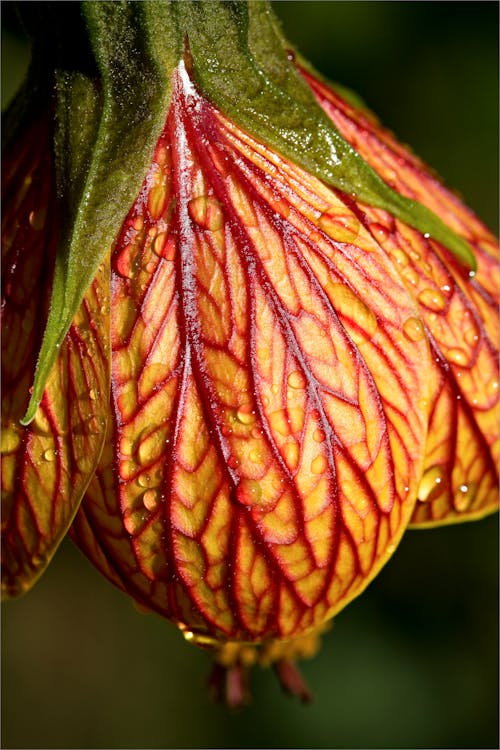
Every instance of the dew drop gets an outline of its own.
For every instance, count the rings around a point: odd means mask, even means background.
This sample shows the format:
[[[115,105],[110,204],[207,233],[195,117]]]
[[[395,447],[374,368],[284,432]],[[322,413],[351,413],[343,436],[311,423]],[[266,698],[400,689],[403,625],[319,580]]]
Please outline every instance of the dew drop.
[[[321,474],[325,472],[328,466],[327,461],[324,455],[318,455],[312,460],[311,465],[311,472],[314,474]]]
[[[388,228],[378,223],[373,223],[370,228],[373,235],[374,234],[377,240],[382,241],[388,238],[390,233]]]
[[[468,274],[469,278],[472,279],[476,276],[476,272],[474,270],[470,270]]]
[[[228,458],[227,462],[228,466],[232,469],[236,469],[240,464],[239,460],[236,456],[232,455]]]
[[[156,510],[158,506],[159,502],[159,497],[157,492],[153,489],[149,489],[144,492],[142,497],[142,501],[144,506],[148,511],[152,512]]]
[[[476,345],[479,340],[479,336],[477,330],[473,328],[468,328],[464,334],[464,338],[467,344],[472,347]]]
[[[200,196],[190,200],[188,204],[188,211],[192,220],[205,230],[216,231],[222,228],[223,224],[223,216],[219,202],[214,198],[206,196]]]
[[[313,438],[316,442],[321,443],[325,441],[326,437],[325,433],[322,429],[318,428],[313,432]]]
[[[463,484],[459,486],[454,495],[454,507],[459,512],[464,512],[470,507],[476,495],[477,487],[475,483],[471,483],[469,484]]]
[[[498,394],[499,386],[499,382],[496,378],[489,381],[486,387],[487,392],[489,396],[494,396]]]
[[[96,390],[91,388],[88,394],[90,399],[93,401],[97,400],[98,394]]]
[[[55,460],[57,454],[55,450],[53,449],[47,449],[43,454],[43,458],[45,461],[52,462]]]
[[[419,293],[418,300],[427,308],[435,312],[440,312],[444,310],[446,306],[446,302],[444,297],[439,290],[428,288]]]
[[[415,317],[409,317],[403,325],[403,331],[408,340],[415,342],[421,340],[425,337],[425,330],[421,320]]]
[[[240,406],[236,414],[236,419],[241,423],[245,425],[253,424],[256,420],[256,415],[254,410],[252,410],[251,405],[247,403]]]
[[[288,377],[288,384],[291,388],[296,389],[303,389],[306,384],[306,380],[302,372],[297,370],[290,373]]]
[[[29,223],[31,227],[34,231],[41,231],[45,225],[46,215],[46,209],[41,209],[39,210],[31,211],[29,215]]]
[[[257,449],[252,449],[249,454],[249,457],[252,462],[257,463],[261,461],[263,456],[261,451]]]
[[[462,367],[467,367],[470,363],[468,354],[461,348],[452,348],[447,351],[446,356],[447,360],[452,363]]]
[[[430,502],[444,492],[444,482],[445,476],[443,470],[440,466],[436,465],[426,470],[418,486],[417,499],[421,502]]]
[[[149,487],[151,483],[151,478],[150,474],[146,473],[145,474],[141,474],[138,478],[137,482],[141,487],[146,488],[144,487]]]
[[[401,267],[405,267],[409,264],[409,260],[408,256],[404,251],[399,248],[394,248],[390,250],[391,258]]]
[[[341,213],[341,209],[336,206],[322,213],[319,219],[318,224],[319,228],[332,239],[338,242],[351,243],[357,238],[360,228],[360,223],[353,213]]]

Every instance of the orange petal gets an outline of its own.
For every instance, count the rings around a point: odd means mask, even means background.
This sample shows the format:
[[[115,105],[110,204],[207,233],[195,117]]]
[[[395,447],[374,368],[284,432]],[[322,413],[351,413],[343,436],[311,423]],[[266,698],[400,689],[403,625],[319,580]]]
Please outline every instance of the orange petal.
[[[418,303],[420,315],[434,351],[430,397],[428,403],[430,422],[424,472],[411,525],[422,526],[463,521],[481,517],[498,509],[499,411],[498,377],[499,305],[498,244],[493,236],[458,198],[441,185],[425,166],[371,119],[356,111],[333,92],[308,74],[304,74],[320,102],[342,134],[391,187],[406,196],[418,200],[432,210],[456,232],[468,240],[474,250],[478,263],[476,276],[468,275],[446,249],[429,238],[391,218],[384,212],[362,205],[363,223],[392,259],[407,287]]]
[[[145,183],[125,222],[112,259],[112,418],[108,445],[73,526],[74,539],[101,570],[136,599],[195,633],[250,640],[299,634],[329,618],[367,585],[394,550],[412,514],[422,468],[428,413],[419,403],[431,374],[428,340],[406,335],[405,324],[418,316],[417,308],[387,256],[360,223],[351,203],[246,135],[207,105],[182,74],[177,77],[172,108]]]
[[[19,423],[26,410],[37,354],[44,328],[57,241],[55,189],[50,153],[48,119],[42,119],[17,143],[4,166],[3,202],[4,210],[2,233],[3,244],[2,343],[2,590],[8,597],[22,593],[30,587],[47,565],[70,524],[99,457],[104,437],[109,386],[108,359],[105,324],[109,309],[109,271],[102,267],[86,296],[61,349],[34,421],[26,428]]]

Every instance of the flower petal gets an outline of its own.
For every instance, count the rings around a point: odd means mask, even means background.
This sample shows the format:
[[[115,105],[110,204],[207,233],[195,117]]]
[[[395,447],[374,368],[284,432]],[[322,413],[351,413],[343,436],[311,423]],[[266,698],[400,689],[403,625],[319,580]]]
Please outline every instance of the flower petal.
[[[70,524],[99,457],[104,437],[109,386],[108,357],[105,322],[109,312],[109,274],[103,266],[92,284],[61,348],[34,420],[27,428],[19,425],[29,399],[29,391],[46,318],[57,240],[55,189],[50,153],[48,120],[41,118],[19,141],[4,164],[3,204],[4,210],[2,233],[3,242],[2,343],[2,591],[8,596],[20,594],[29,588],[45,568]]]
[[[428,342],[405,335],[404,324],[418,317],[417,307],[384,252],[358,221],[351,202],[240,131],[198,95],[181,69],[175,81],[173,104],[149,174],[123,228],[112,259],[112,417],[108,446],[73,526],[74,537],[83,550],[108,577],[143,603],[198,634],[253,640],[296,635],[324,621],[360,593],[393,552],[413,511],[425,447],[428,411],[417,403],[427,387],[430,369]]]
[[[344,136],[391,187],[406,196],[421,202],[443,219],[455,232],[465,238],[474,250],[478,265],[477,274],[468,274],[441,244],[394,219],[384,212],[362,204],[362,221],[392,259],[407,287],[418,303],[426,334],[431,342],[433,360],[429,408],[430,422],[424,472],[411,525],[425,526],[479,518],[498,509],[499,413],[499,395],[498,391],[499,291],[498,245],[493,236],[458,198],[443,187],[422,163],[399,144],[371,118],[355,110],[339,96],[308,74],[303,73],[319,101]]]

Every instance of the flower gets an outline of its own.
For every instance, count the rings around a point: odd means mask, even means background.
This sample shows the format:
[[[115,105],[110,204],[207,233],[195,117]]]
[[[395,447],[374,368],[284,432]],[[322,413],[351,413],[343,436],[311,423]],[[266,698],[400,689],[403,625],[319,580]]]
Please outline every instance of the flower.
[[[218,664],[213,683],[235,706],[246,698],[245,669],[254,662],[275,663],[284,687],[306,699],[309,695],[291,661],[315,652],[319,635],[333,616],[366,587],[392,555],[406,528],[478,518],[498,508],[498,272],[495,240],[474,215],[365,111],[325,84],[280,44],[281,96],[235,73],[248,98],[232,106],[220,57],[202,67],[196,4],[186,24],[188,43],[170,70],[167,105],[149,164],[128,204],[120,148],[131,148],[116,111],[100,102],[114,86],[115,45],[107,45],[111,62],[101,63],[103,89],[58,76],[59,101],[85,101],[77,110],[61,108],[55,133],[56,164],[51,157],[53,120],[47,108],[36,116],[11,148],[4,171],[4,289],[3,585],[8,596],[30,588],[67,532],[99,570],[140,605],[176,623],[187,640],[212,650]],[[88,24],[100,42],[109,18],[119,24],[111,3],[89,4]],[[117,87],[120,98],[130,91],[135,69]],[[91,116],[103,106],[98,136]],[[267,30],[268,9],[256,18]],[[67,189],[58,204],[55,184]],[[213,3],[216,14],[233,12]],[[29,393],[39,352],[36,381]]]

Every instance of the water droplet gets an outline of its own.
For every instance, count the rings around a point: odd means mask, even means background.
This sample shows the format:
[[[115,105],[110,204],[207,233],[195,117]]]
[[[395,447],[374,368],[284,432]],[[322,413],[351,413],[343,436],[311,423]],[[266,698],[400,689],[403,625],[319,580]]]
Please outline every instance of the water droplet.
[[[401,267],[406,267],[409,263],[409,257],[404,251],[399,248],[395,247],[396,248],[391,248],[390,252],[392,259]]]
[[[342,213],[341,207],[335,206],[327,211],[323,212],[319,219],[318,224],[319,228],[335,241],[346,243],[351,243],[357,238],[360,228],[360,222],[353,213]]]
[[[436,465],[426,470],[418,486],[417,499],[421,502],[428,502],[434,499],[443,493],[445,484],[445,476],[443,470],[440,466]]]
[[[409,282],[413,286],[418,286],[419,281],[419,277],[416,271],[410,265],[401,271],[401,273],[405,280]]]
[[[315,474],[321,474],[325,472],[328,466],[328,464],[325,456],[320,454],[313,459],[311,463],[311,472]]]
[[[459,486],[454,495],[454,507],[459,512],[464,512],[470,507],[476,495],[477,487],[475,483],[471,483],[469,484],[463,484]]]
[[[249,454],[249,457],[252,462],[257,463],[261,461],[263,456],[262,457],[262,452],[258,449],[252,449]]]
[[[326,437],[325,432],[321,429],[319,428],[315,430],[313,434],[313,438],[316,442],[321,443],[325,441]]]
[[[406,337],[411,341],[417,341],[422,340],[425,336],[425,330],[421,320],[415,317],[409,317],[403,325],[403,331]]]
[[[476,276],[476,271],[472,270],[470,270],[468,274],[469,278],[472,279]]]
[[[191,219],[204,229],[212,231],[216,231],[222,228],[223,224],[223,216],[219,202],[212,197],[204,196],[199,196],[189,201],[188,206],[188,211]]]
[[[291,388],[296,389],[303,389],[306,384],[306,379],[302,372],[297,370],[290,373],[288,377],[288,384]]]
[[[228,458],[227,462],[228,466],[232,469],[236,469],[240,464],[239,460],[236,456],[232,455]]]
[[[44,451],[43,455],[43,459],[49,462],[53,462],[55,460],[57,453],[54,449],[48,449]]]
[[[40,210],[31,211],[29,215],[29,223],[32,229],[36,231],[41,231],[45,225],[46,215],[46,209],[38,209]]]
[[[97,400],[98,396],[98,394],[96,390],[91,388],[88,394],[90,399],[93,401]]]
[[[466,367],[470,364],[469,357],[466,351],[460,348],[452,348],[447,351],[446,356],[447,360],[452,363],[462,367]]]
[[[490,380],[487,385],[486,389],[489,396],[494,396],[498,394],[499,386],[499,382],[497,378]]]
[[[235,495],[238,502],[243,505],[250,506],[257,504],[261,500],[262,494],[262,487],[257,481],[243,478],[237,486]]]
[[[479,336],[477,330],[474,328],[468,328],[464,334],[464,338],[467,344],[472,347],[476,345],[479,340]]]
[[[151,478],[150,474],[146,473],[142,474],[138,477],[137,482],[141,487],[149,487],[151,483]]]
[[[413,249],[412,248],[409,252],[410,258],[415,261],[417,261],[421,258],[420,253]]]
[[[390,236],[390,232],[388,228],[378,223],[373,223],[370,227],[372,234],[375,235],[375,238],[380,241],[386,240]]]
[[[240,406],[236,414],[236,419],[241,423],[245,425],[253,424],[256,420],[256,416],[255,411],[251,409],[251,404],[245,403]]]
[[[419,293],[418,300],[427,308],[435,312],[440,312],[444,310],[446,306],[446,302],[444,297],[439,290],[428,288]]]
[[[132,225],[138,231],[139,231],[143,228],[144,224],[144,220],[142,216],[143,215],[139,215],[134,218]]]
[[[149,489],[142,495],[142,500],[143,504],[148,511],[152,512],[156,510],[158,506],[159,502],[159,496],[157,492],[153,489]]]
[[[430,238],[430,234],[427,232],[425,232],[423,236],[424,236],[425,239],[429,239]]]

